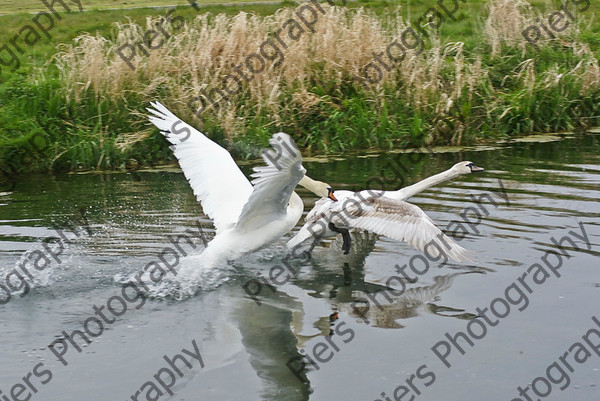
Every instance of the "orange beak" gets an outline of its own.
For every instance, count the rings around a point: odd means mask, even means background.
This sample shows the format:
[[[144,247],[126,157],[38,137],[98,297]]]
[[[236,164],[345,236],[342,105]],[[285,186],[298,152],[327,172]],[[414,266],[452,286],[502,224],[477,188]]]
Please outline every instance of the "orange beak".
[[[339,200],[334,196],[334,191],[330,189],[328,193],[328,198],[336,202]]]

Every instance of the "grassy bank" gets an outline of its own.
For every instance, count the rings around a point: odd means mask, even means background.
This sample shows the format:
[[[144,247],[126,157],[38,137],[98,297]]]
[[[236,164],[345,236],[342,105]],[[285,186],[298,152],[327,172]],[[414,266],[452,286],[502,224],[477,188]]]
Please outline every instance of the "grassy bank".
[[[253,156],[272,133],[282,130],[291,134],[305,152],[340,152],[351,149],[404,147],[428,144],[461,144],[527,133],[582,129],[600,123],[600,28],[596,16],[600,6],[596,2],[581,14],[571,10],[577,22],[550,40],[540,38],[537,52],[519,33],[535,22],[536,15],[546,15],[560,8],[560,2],[542,5],[510,0],[460,2],[454,21],[447,17],[438,29],[423,27],[428,20],[419,18],[435,1],[399,8],[392,2],[348,3],[349,7],[323,7],[313,28],[277,46],[266,48],[265,69],[243,84],[238,92],[195,116],[202,90],[223,89],[223,77],[233,74],[233,65],[241,63],[292,18],[298,21],[293,3],[270,5],[211,6],[199,12],[191,7],[181,7],[173,14],[186,20],[185,26],[165,26],[170,37],[161,48],[142,54],[126,62],[116,52],[154,26],[167,11],[158,9],[112,10],[65,14],[52,30],[52,40],[42,40],[21,57],[21,67],[12,73],[2,66],[0,89],[0,164],[4,176],[28,170],[108,168],[159,163],[173,159],[163,138],[146,121],[143,110],[151,100],[160,100],[183,118],[241,156]],[[364,69],[370,63],[374,63],[373,54],[382,52],[411,27],[415,33],[406,43],[416,45],[392,68]],[[1,17],[0,45],[31,20],[31,15]]]
[[[124,9],[143,7],[155,7],[179,5],[188,5],[191,3],[186,0],[90,0],[81,0],[82,7],[86,10]],[[39,0],[4,0],[0,6],[0,14],[33,13],[47,10],[46,6]],[[208,5],[216,3],[240,3],[257,1],[261,0],[194,0],[200,5]],[[70,6],[74,0],[66,0],[66,3]]]

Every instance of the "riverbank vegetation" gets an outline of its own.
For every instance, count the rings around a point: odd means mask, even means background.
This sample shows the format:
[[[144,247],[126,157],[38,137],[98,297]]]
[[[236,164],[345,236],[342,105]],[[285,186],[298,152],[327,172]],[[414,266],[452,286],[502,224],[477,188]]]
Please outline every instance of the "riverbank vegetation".
[[[530,4],[521,0],[461,1],[453,19],[419,19],[429,6],[423,2],[408,9],[386,2],[348,3],[348,7],[332,7],[324,3],[311,33],[307,26],[297,40],[280,45],[281,57],[272,48],[265,51],[274,58],[236,93],[196,114],[202,89],[222,88],[223,77],[229,75],[290,19],[298,20],[296,3],[228,7],[214,6],[204,8],[180,7],[172,14],[187,21],[178,25],[161,22],[167,12],[160,9],[67,13],[52,32],[53,39],[35,47],[15,73],[2,71],[0,87],[0,165],[5,171],[103,169],[155,164],[173,160],[166,142],[146,120],[145,106],[158,99],[178,115],[241,157],[254,157],[273,132],[284,131],[292,135],[306,154],[356,150],[473,143],[535,132],[582,130],[600,123],[600,26],[596,15],[600,8],[594,1],[583,13],[570,6],[576,22],[552,38],[541,28],[537,48],[526,42],[520,32],[561,7],[560,2]],[[163,46],[144,55],[138,45],[138,56],[127,62],[116,51],[159,24],[163,23],[169,37]],[[392,69],[373,58],[411,28],[418,36],[404,36],[414,47]],[[0,37],[3,43],[32,17],[24,14],[1,18]],[[380,76],[376,68],[364,69],[369,62],[379,65]]]

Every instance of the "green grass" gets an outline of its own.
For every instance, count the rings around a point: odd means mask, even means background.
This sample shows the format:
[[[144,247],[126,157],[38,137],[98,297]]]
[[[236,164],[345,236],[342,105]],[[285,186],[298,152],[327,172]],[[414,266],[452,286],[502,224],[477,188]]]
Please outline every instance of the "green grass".
[[[577,83],[531,94],[517,82],[503,81],[505,76],[527,58],[536,57],[536,72],[541,73],[559,64],[565,72],[573,68],[579,60],[570,50],[545,48],[539,55],[533,52],[523,55],[518,50],[493,60],[481,45],[485,1],[468,0],[466,4],[461,4],[456,21],[446,21],[439,34],[444,42],[463,41],[470,58],[482,54],[484,67],[489,70],[489,87],[481,87],[479,98],[463,99],[443,122],[434,121],[435,112],[426,108],[418,109],[406,104],[397,94],[402,88],[385,88],[386,103],[380,108],[372,108],[371,99],[350,85],[334,88],[317,83],[309,90],[330,100],[319,104],[305,113],[288,113],[277,128],[293,134],[306,152],[337,152],[357,149],[423,145],[432,131],[436,132],[436,143],[449,144],[458,126],[466,126],[463,143],[530,132],[547,132],[582,128],[600,123],[600,95],[598,91],[584,94]],[[72,43],[73,39],[85,32],[111,37],[114,22],[143,23],[147,17],[164,15],[164,9],[136,8],[125,10],[96,10],[64,14],[51,31],[52,39],[43,38],[33,47],[26,47],[19,70],[9,71],[4,65],[0,74],[0,172],[0,183],[5,176],[27,171],[66,170],[122,167],[134,160],[136,164],[148,165],[173,160],[165,140],[154,130],[148,138],[125,150],[117,146],[120,135],[148,129],[146,122],[126,112],[127,108],[142,110],[147,100],[125,93],[119,105],[89,96],[77,104],[61,96],[58,71],[51,61],[61,44]],[[227,143],[219,121],[207,116],[204,131],[218,141],[229,146],[239,156],[251,156],[254,148],[265,144],[273,129],[268,115],[259,112],[249,116],[244,131],[237,136],[235,144]],[[40,0],[4,1],[0,6],[0,13],[22,12],[16,15],[0,16],[0,46],[6,43],[24,26],[31,23],[32,15],[23,13],[43,10]],[[389,1],[361,1],[348,3],[348,7],[365,7],[383,16],[390,15],[402,3],[402,15],[414,22],[429,7],[437,3],[433,0]],[[282,4],[258,5],[241,4],[236,6],[208,5],[201,12],[235,14],[242,11],[265,15],[273,14]],[[119,6],[135,7],[187,3],[180,0],[137,1],[82,0],[85,9]],[[597,58],[600,53],[600,25],[596,21],[580,33],[580,39],[589,45]],[[557,9],[561,3],[555,0],[549,3],[543,0],[531,2],[544,16]],[[502,105],[496,113],[484,113],[485,96],[498,97]],[[189,21],[198,13],[190,6],[180,6],[177,13]],[[600,2],[593,2],[583,18],[591,19],[600,14]]]
[[[122,9],[142,7],[154,7],[178,5],[189,5],[189,2],[185,0],[128,0],[124,1],[120,0],[81,0],[81,6],[85,11],[94,10],[109,9],[113,8]],[[31,13],[43,11],[47,10],[46,6],[39,0],[4,0],[0,5],[0,14]],[[204,5],[218,3],[241,3],[255,1],[253,0],[230,0],[226,1],[218,0],[195,0],[200,5]],[[72,4],[77,11],[78,5],[72,0],[64,0],[70,8]],[[62,7],[59,4],[58,8]]]

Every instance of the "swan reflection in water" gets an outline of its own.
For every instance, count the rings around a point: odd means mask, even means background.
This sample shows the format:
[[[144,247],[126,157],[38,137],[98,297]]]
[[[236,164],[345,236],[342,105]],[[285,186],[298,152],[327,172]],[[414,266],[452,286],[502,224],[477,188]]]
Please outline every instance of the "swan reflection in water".
[[[344,273],[343,283],[328,287],[328,283],[339,281],[332,277],[325,278],[319,274],[315,280],[308,283],[306,295],[312,297],[328,297],[331,311],[313,320],[323,327],[323,322],[331,313],[342,312],[355,318],[359,322],[375,327],[386,328],[404,328],[397,320],[417,316],[422,308],[437,315],[469,319],[476,316],[459,309],[446,306],[437,306],[434,302],[439,301],[440,294],[450,288],[454,279],[462,274],[485,273],[487,269],[476,267],[459,267],[464,270],[435,276],[431,284],[417,285],[418,281],[404,280],[406,291],[366,281],[364,267],[367,256],[374,250],[378,235],[367,232],[352,232],[352,250],[348,258],[341,267]],[[331,244],[329,249],[317,250],[312,260],[325,258],[327,262],[316,265],[328,265],[329,275],[337,275],[340,267],[332,267],[342,251],[343,239],[338,236]],[[295,333],[301,333],[306,326],[297,322]],[[316,289],[319,295],[308,295]],[[304,311],[297,311],[297,315],[305,315]],[[294,284],[303,286],[302,282]],[[323,329],[322,334],[328,333]]]
[[[486,269],[482,268],[446,265],[451,268],[459,268],[463,270],[435,276],[432,283],[419,285],[415,282],[406,282],[406,291],[400,295],[392,295],[389,287],[365,281],[365,260],[374,249],[378,235],[366,232],[352,232],[352,251],[340,263],[343,241],[339,236],[327,247],[317,247],[310,261],[294,267],[299,273],[288,282],[275,288],[275,293],[266,290],[260,300],[260,306],[247,297],[238,303],[234,318],[238,323],[245,350],[249,353],[251,365],[263,382],[263,399],[282,399],[280,394],[287,394],[286,400],[307,400],[310,393],[310,383],[307,376],[309,365],[294,374],[285,364],[292,360],[302,360],[310,341],[319,337],[337,336],[332,331],[337,319],[352,316],[357,323],[374,327],[396,329],[404,327],[399,321],[424,313],[431,313],[441,316],[468,319],[476,316],[458,308],[437,305],[441,293],[449,289],[456,278],[462,274],[485,273]],[[380,307],[371,304],[367,311],[367,305],[356,302],[359,298],[368,299],[365,295],[386,290],[390,299],[378,296]]]

